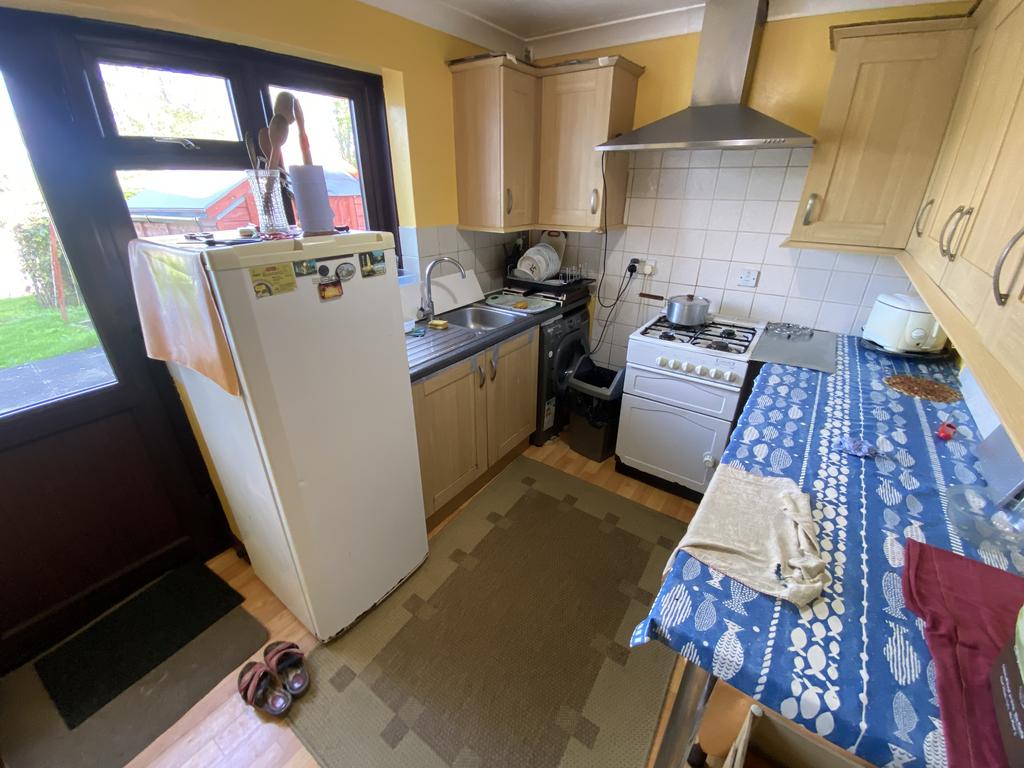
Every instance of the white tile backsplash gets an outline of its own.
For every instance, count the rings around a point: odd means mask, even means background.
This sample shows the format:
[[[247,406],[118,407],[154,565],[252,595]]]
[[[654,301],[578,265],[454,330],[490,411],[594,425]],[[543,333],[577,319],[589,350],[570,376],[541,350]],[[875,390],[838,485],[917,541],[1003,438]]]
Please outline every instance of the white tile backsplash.
[[[629,257],[654,262],[654,274],[634,281],[615,314],[608,319],[602,309],[595,322],[595,335],[606,320],[613,324],[595,358],[602,364],[625,360],[625,342],[630,332],[660,311],[660,303],[639,299],[639,291],[668,295],[695,292],[712,301],[712,311],[765,321],[785,320],[836,332],[859,333],[879,292],[911,292],[910,283],[895,260],[887,256],[782,247],[795,217],[811,154],[809,149],[767,149],[759,150],[684,150],[632,153],[626,229],[609,232],[607,274],[602,295],[607,302],[613,299]],[[600,273],[604,235],[569,235],[571,255],[595,276]],[[737,286],[740,271],[759,271],[756,287]]]
[[[652,223],[654,227],[669,227],[674,228],[678,227],[681,219],[683,202],[681,199],[669,198],[660,198],[655,201]]]
[[[684,198],[689,199],[712,200],[714,196],[718,175],[717,168],[691,168],[687,173],[684,191]]]
[[[751,177],[751,168],[736,168],[727,167],[719,169],[714,195],[717,200],[736,200],[741,201],[747,198],[747,190]]]
[[[661,170],[657,190],[657,197],[660,199],[679,199],[683,197],[684,192],[687,179],[687,171],[683,169],[670,168]]]
[[[728,261],[732,259],[736,241],[737,233],[731,230],[710,230],[705,234],[704,246],[701,254],[703,258],[724,261]]]
[[[512,243],[520,236],[526,237],[528,233],[496,234],[457,229],[454,225],[436,227],[401,227],[399,232],[405,272],[417,273],[421,279],[428,265],[437,258],[445,256],[455,259],[466,269],[474,270],[482,289],[486,292],[501,287],[505,272],[505,254],[504,245]],[[442,264],[437,267],[434,274],[440,276],[454,274],[458,271],[452,264]],[[597,272],[600,268],[600,260],[594,260],[591,270]],[[576,243],[574,256],[577,260],[583,250]]]

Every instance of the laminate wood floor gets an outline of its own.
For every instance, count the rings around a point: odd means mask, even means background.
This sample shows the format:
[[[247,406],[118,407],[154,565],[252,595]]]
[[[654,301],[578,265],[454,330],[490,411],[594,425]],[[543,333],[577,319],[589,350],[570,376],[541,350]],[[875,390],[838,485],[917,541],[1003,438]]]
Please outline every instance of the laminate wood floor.
[[[241,700],[236,691],[236,671],[223,680],[176,723],[153,742],[129,764],[133,768],[310,768],[318,765],[286,724],[263,717]],[[615,472],[613,458],[599,464],[571,451],[565,441],[555,440],[542,447],[531,446],[522,454],[680,520],[689,521],[696,507],[691,502]],[[307,651],[315,645],[315,639],[255,575],[251,567],[229,550],[208,561],[208,566],[244,596],[244,607],[268,628],[271,640],[290,639]],[[701,732],[702,743],[710,754],[725,754],[751,702],[723,683],[715,689]],[[673,693],[682,667],[680,662],[673,680]]]

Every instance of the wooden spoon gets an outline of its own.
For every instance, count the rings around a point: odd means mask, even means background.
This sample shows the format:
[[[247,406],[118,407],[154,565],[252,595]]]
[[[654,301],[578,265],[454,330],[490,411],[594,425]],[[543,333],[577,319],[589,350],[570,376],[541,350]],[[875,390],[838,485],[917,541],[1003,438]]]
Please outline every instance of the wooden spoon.
[[[272,118],[268,127],[268,137],[271,147],[271,152],[268,158],[268,169],[273,170],[283,166],[281,153],[288,136],[288,124],[286,118],[276,113]],[[271,195],[273,191],[274,179],[269,174],[266,183],[264,198],[264,206],[269,215],[271,207]]]
[[[304,165],[312,165],[312,160],[309,139],[305,129],[304,115],[300,104],[298,100],[294,98],[293,103],[294,117],[298,129],[299,141],[301,151]]]
[[[263,155],[264,159],[268,160],[272,152],[273,147],[270,141],[269,132],[267,127],[262,127],[258,133],[258,144]]]
[[[275,114],[272,118],[268,127],[268,137],[272,148],[270,156],[268,160],[268,167],[272,169],[277,168],[283,165],[281,153],[283,146],[286,142],[288,137],[289,131],[287,119],[283,115]]]
[[[294,107],[295,101],[295,97],[289,92],[283,91],[278,94],[275,100],[274,107],[274,114],[283,116],[289,125],[295,122],[296,116]]]

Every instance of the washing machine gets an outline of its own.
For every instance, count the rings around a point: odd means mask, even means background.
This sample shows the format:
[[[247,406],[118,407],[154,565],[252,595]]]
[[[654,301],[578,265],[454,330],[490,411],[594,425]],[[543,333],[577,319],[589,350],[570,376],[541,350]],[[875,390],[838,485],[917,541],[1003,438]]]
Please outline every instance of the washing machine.
[[[579,359],[589,354],[589,323],[587,311],[585,306],[541,324],[539,374],[537,408],[537,428],[530,438],[532,444],[539,446],[558,434],[569,421],[569,413],[566,398],[569,378]]]

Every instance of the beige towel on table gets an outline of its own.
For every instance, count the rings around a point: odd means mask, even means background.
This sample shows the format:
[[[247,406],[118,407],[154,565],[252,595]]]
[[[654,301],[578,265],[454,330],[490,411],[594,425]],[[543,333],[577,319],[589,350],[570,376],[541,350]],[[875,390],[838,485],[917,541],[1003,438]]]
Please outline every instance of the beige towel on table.
[[[757,591],[782,598],[799,606],[806,605],[818,597],[831,579],[820,555],[816,525],[811,514],[809,497],[790,479],[761,477],[724,464],[718,468],[679,547],[698,560]]]

